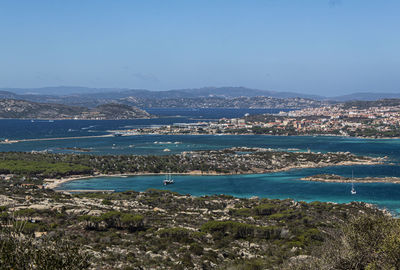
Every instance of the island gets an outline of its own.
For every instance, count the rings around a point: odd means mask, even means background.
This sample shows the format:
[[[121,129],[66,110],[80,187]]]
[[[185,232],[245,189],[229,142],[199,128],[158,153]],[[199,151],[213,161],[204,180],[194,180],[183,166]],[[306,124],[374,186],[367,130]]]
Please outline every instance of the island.
[[[41,103],[22,100],[8,99],[0,99],[0,118],[7,119],[64,119],[87,120],[117,120],[126,119],[149,118],[154,117],[147,112],[136,107],[127,105],[114,103],[104,104],[91,108],[49,103]]]
[[[344,177],[339,175],[329,174],[318,174],[320,175],[315,175],[301,178],[301,180],[308,181],[325,182],[354,183],[352,182],[359,183],[394,183],[399,184],[400,182],[400,177],[354,177],[356,178],[350,177]]]

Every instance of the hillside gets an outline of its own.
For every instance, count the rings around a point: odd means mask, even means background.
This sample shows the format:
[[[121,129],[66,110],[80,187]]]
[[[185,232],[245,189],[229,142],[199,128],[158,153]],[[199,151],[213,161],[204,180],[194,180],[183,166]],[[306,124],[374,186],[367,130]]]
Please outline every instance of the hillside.
[[[61,104],[71,106],[86,107],[93,108],[100,105],[112,103],[124,104],[141,108],[292,108],[297,109],[301,108],[318,107],[333,103],[331,102],[315,100],[307,98],[293,97],[278,98],[265,95],[267,93],[257,90],[246,92],[246,88],[229,88],[234,92],[228,93],[228,89],[223,88],[214,90],[194,89],[192,93],[187,90],[155,91],[139,90],[135,90],[120,92],[109,92],[90,94],[79,94],[63,96],[25,95],[20,95],[4,91],[0,91],[0,98],[6,99],[23,100],[42,103]],[[252,96],[256,94],[260,94],[257,96]]]
[[[381,107],[396,106],[400,106],[400,98],[394,98],[390,99],[382,99],[374,101],[350,101],[343,104],[344,109],[345,108],[349,108],[366,109],[373,107]]]
[[[242,87],[210,87],[187,89],[180,89],[161,91],[153,91],[142,89],[128,89],[73,87],[62,87],[50,87],[25,89],[9,88],[0,89],[0,99],[8,99],[23,100],[42,103],[49,103],[92,108],[103,104],[114,103],[121,103],[142,108],[298,108],[317,107],[329,104],[340,102],[375,101],[381,99],[391,99],[400,98],[400,94],[394,93],[356,93],[342,96],[328,97],[291,92],[284,92],[261,90]]]
[[[217,97],[178,98],[158,99],[146,99],[131,97],[120,99],[119,102],[143,108],[273,108],[277,109],[290,108],[295,109],[315,107],[321,107],[330,104],[329,102],[325,102],[302,98],[284,98],[286,99],[260,96],[255,97],[237,97],[233,98]]]
[[[126,105],[114,104],[106,104],[90,109],[83,107],[75,106],[71,106],[60,104],[40,103],[21,100],[9,99],[0,99],[0,118],[36,119],[96,119],[100,120],[107,119],[124,119],[147,118],[151,117],[147,112],[138,108]]]
[[[350,101],[374,101],[382,99],[396,99],[400,98],[400,93],[384,93],[364,92],[357,92],[359,93],[354,93],[347,95],[336,96],[329,99],[341,102]]]
[[[216,196],[194,197],[166,191],[152,190],[145,192],[129,191],[109,194],[93,193],[73,195],[32,187],[27,189],[15,179],[0,182],[1,193],[0,225],[17,224],[23,229],[0,230],[0,258],[4,269],[27,269],[16,265],[35,265],[40,269],[293,269],[374,269],[367,266],[383,263],[389,267],[381,269],[396,269],[394,261],[397,257],[395,252],[385,252],[385,250],[398,250],[400,244],[394,240],[399,228],[395,220],[362,203],[339,204],[315,202],[309,203],[290,200],[246,199],[222,195]],[[12,242],[10,236],[15,232],[23,236],[21,241]],[[360,264],[360,268],[348,268],[348,264]]]

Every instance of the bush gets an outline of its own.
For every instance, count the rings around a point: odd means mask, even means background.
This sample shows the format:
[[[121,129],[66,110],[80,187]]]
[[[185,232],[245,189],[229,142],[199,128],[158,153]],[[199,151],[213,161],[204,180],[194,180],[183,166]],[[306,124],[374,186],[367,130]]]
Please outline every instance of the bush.
[[[366,269],[370,270],[375,269],[400,269],[400,224],[398,220],[381,215],[367,215],[355,218],[348,223],[343,225],[339,232],[332,233],[323,246],[317,249],[309,260],[292,265],[291,269]],[[309,230],[308,235],[311,239],[317,236],[316,231]]]
[[[131,214],[122,214],[121,218],[121,222],[122,226],[132,232],[134,231],[143,230],[144,228],[144,217],[141,215],[135,214],[137,215]]]
[[[105,198],[102,202],[103,205],[112,205],[112,202],[110,200],[106,199]]]
[[[210,233],[215,234],[226,234],[231,236],[236,239],[245,238],[264,238],[266,239],[279,238],[280,228],[273,226],[259,226],[237,222],[231,221],[210,221],[202,225],[201,231]]]
[[[121,228],[121,223],[120,219],[121,213],[117,211],[110,211],[105,213],[100,216],[100,219],[106,223],[107,228]]]
[[[255,206],[255,211],[257,215],[270,215],[274,213],[278,212],[277,207],[276,205],[272,204],[262,204],[256,207]]]
[[[200,245],[197,243],[192,243],[189,248],[190,251],[194,254],[198,256],[201,256],[203,254],[204,248]]]
[[[189,230],[184,228],[176,227],[174,228],[168,228],[162,229],[157,232],[159,236],[163,238],[167,238],[174,242],[183,243],[191,243],[194,241],[191,236],[192,232]]]
[[[59,238],[55,239],[45,238],[41,238],[40,241],[36,241],[32,238],[27,236],[21,236],[21,229],[23,226],[17,227],[17,225],[7,230],[3,229],[0,233],[0,269],[45,269],[52,270],[65,269],[72,270],[87,269],[90,265],[88,259],[88,255],[77,246],[68,241],[64,241]]]

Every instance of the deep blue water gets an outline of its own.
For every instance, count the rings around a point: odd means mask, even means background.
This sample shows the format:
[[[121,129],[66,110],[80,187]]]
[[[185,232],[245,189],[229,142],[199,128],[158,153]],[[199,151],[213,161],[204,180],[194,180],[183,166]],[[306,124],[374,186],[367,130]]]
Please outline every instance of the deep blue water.
[[[96,138],[47,141],[24,142],[12,144],[0,144],[0,151],[40,151],[47,150],[51,152],[67,152],[69,151],[61,148],[76,147],[90,149],[92,154],[168,154],[179,153],[183,151],[206,149],[218,149],[241,146],[271,148],[280,150],[297,149],[304,151],[308,150],[325,152],[330,151],[347,151],[358,154],[378,156],[389,156],[397,160],[400,158],[400,140],[374,140],[351,138],[319,136],[321,137],[299,136],[288,137],[256,135],[252,136],[244,135],[225,135],[221,136],[209,135],[140,135],[136,136]],[[170,149],[170,152],[163,152],[166,148]],[[76,123],[83,126],[87,127],[81,123]],[[92,132],[98,134],[101,132]]]
[[[289,198],[308,201],[318,200],[322,201],[347,202],[354,200],[360,200],[373,203],[400,213],[400,185],[394,184],[356,184],[357,195],[351,196],[349,184],[307,182],[296,180],[304,176],[323,173],[333,173],[345,176],[350,176],[353,169],[356,177],[371,176],[400,176],[400,140],[376,140],[335,137],[312,137],[308,136],[286,137],[264,136],[214,136],[210,135],[194,136],[173,136],[141,135],[139,136],[78,139],[51,141],[27,142],[12,144],[0,144],[0,151],[27,151],[74,152],[65,148],[75,147],[89,149],[91,154],[170,154],[193,150],[208,149],[218,149],[237,146],[258,147],[271,148],[281,150],[295,149],[299,151],[346,151],[361,155],[380,156],[387,156],[396,165],[336,167],[295,170],[284,172],[259,175],[225,176],[175,176],[176,184],[166,187],[170,189],[185,194],[201,195],[222,193],[242,197],[249,197],[254,196],[276,198]],[[50,122],[46,121],[14,120],[0,120],[0,138],[15,139],[99,135],[106,134],[106,130],[121,129],[128,129],[142,126],[171,124],[181,122],[192,122],[202,118],[234,117],[236,113],[239,117],[248,111],[243,110],[219,111],[173,110],[169,109],[163,112],[159,109],[159,115],[179,115],[183,117],[167,117],[155,119],[146,119],[111,121],[87,121],[65,120]],[[113,189],[119,191],[131,189],[141,191],[151,188],[165,188],[161,185],[163,176],[138,176],[126,178],[103,178],[77,181],[66,183],[63,187],[69,189]],[[167,147],[171,152],[163,152]]]
[[[0,139],[24,139],[41,138],[64,137],[71,137],[97,135],[107,134],[106,130],[127,129],[157,125],[167,125],[177,123],[184,123],[197,122],[202,119],[205,121],[225,117],[230,118],[241,117],[248,113],[252,114],[271,113],[277,113],[282,110],[272,109],[188,109],[147,109],[152,114],[157,115],[161,118],[149,119],[117,120],[56,120],[52,121],[42,120],[28,120],[0,119]]]

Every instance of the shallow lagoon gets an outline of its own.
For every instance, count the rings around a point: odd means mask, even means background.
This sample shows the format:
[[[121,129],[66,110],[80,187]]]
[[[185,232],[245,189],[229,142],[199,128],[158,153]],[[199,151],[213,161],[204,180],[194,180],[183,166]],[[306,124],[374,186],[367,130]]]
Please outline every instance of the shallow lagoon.
[[[246,175],[206,176],[174,175],[175,185],[162,186],[164,175],[153,175],[125,177],[105,177],[79,180],[65,183],[58,188],[72,190],[107,190],[124,191],[129,190],[144,191],[150,188],[165,189],[184,194],[189,194],[197,196],[219,194],[225,194],[248,198],[254,196],[283,199],[290,198],[301,201],[319,201],[343,203],[354,201],[362,201],[375,204],[382,208],[386,208],[393,213],[400,213],[400,184],[374,183],[355,183],[356,195],[350,194],[351,184],[347,183],[328,183],[301,181],[299,178],[319,173],[332,173],[350,176],[353,169],[359,176],[379,176],[383,174],[399,174],[399,166],[381,166],[355,166],[349,167],[343,166],[295,170],[270,174]]]

